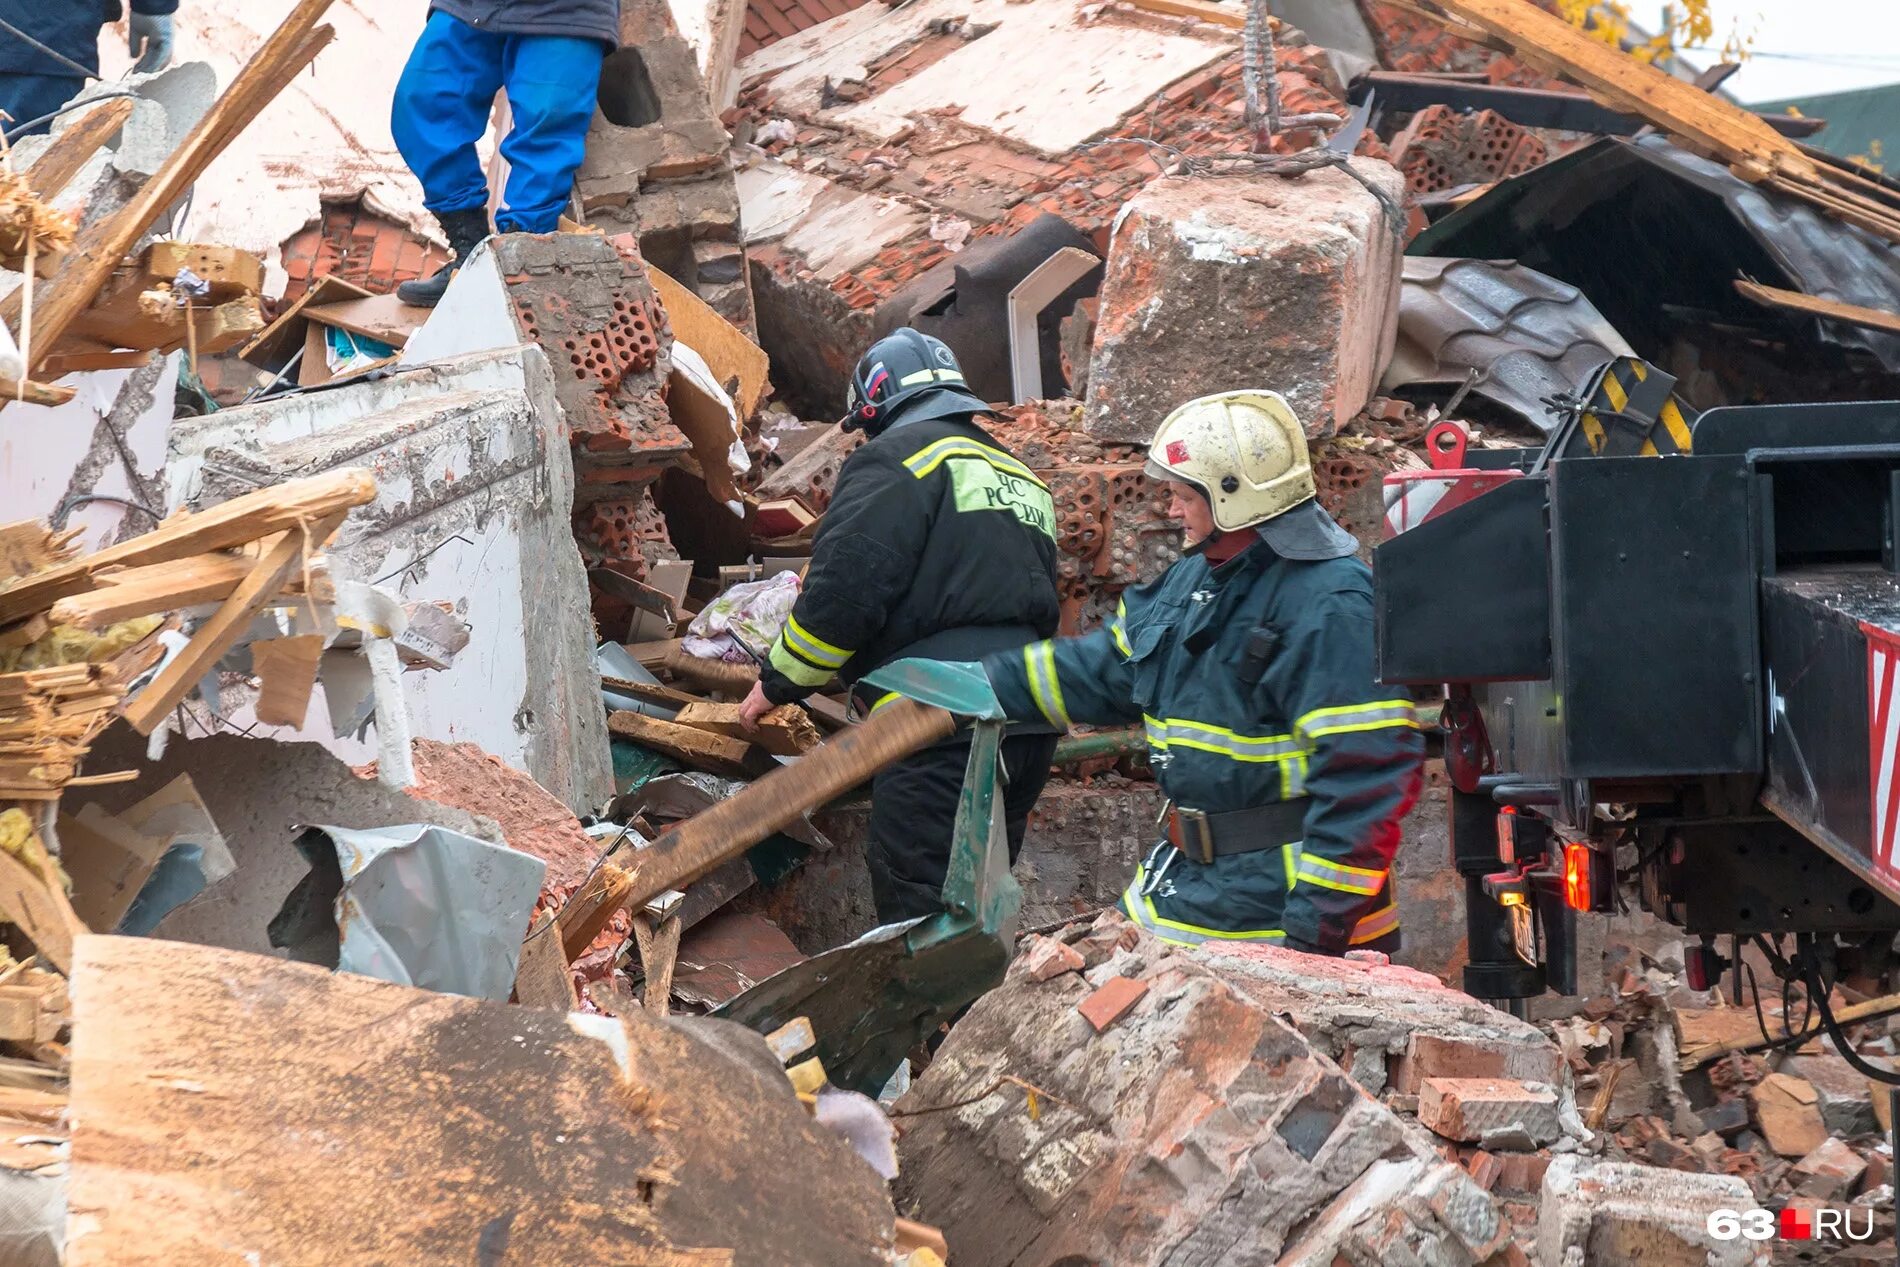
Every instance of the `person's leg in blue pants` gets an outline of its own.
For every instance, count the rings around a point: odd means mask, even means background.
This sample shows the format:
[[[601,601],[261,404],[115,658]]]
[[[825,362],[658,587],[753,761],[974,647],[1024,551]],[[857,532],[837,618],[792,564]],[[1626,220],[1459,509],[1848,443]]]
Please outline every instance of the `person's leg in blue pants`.
[[[503,85],[508,36],[481,31],[439,10],[430,16],[397,84],[390,126],[400,154],[422,184],[425,206],[439,218],[486,207],[488,190],[475,146],[486,130],[494,97]]]
[[[501,144],[501,152],[511,166],[496,221],[499,231],[554,232],[569,196],[575,174],[585,157],[585,139],[595,110],[599,79],[606,49],[599,41],[568,36],[511,36],[504,57],[503,77],[513,119],[513,128]]]

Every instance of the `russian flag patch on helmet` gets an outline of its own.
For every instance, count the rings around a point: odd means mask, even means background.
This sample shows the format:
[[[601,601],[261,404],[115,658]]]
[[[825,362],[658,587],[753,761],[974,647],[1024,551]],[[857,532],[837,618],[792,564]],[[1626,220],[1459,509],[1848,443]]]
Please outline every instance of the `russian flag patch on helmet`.
[[[1179,465],[1185,463],[1189,460],[1189,453],[1185,442],[1179,440],[1169,441],[1166,447],[1165,454],[1167,462],[1172,465]]]

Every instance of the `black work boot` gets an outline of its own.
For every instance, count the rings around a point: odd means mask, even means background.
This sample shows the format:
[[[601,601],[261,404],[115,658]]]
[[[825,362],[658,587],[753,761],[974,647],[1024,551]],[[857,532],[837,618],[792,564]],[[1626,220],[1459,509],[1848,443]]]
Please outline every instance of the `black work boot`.
[[[438,219],[448,239],[454,258],[429,277],[408,281],[399,285],[396,292],[400,301],[408,305],[431,308],[438,304],[455,272],[490,232],[487,212],[484,208],[441,214]]]

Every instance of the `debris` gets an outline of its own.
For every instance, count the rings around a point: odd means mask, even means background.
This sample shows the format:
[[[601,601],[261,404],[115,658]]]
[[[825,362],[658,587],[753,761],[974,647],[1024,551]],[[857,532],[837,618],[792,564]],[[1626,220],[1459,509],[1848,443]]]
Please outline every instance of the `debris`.
[[[1538,1219],[1536,1261],[1549,1264],[1586,1263],[1593,1267],[1636,1267],[1665,1262],[1711,1267],[1766,1267],[1769,1250],[1758,1241],[1714,1236],[1708,1216],[1716,1210],[1749,1211],[1759,1206],[1746,1184],[1736,1178],[1661,1170],[1649,1167],[1563,1156],[1553,1160],[1546,1173]]]
[[[804,710],[796,705],[778,706],[759,718],[756,727],[748,729],[740,720],[738,704],[695,702],[683,706],[674,720],[680,725],[755,743],[767,753],[784,757],[799,756],[820,742],[816,727]]]
[[[1747,1093],[1753,1121],[1773,1152],[1783,1157],[1798,1158],[1806,1155],[1822,1144],[1828,1136],[1818,1105],[1818,1095],[1813,1086],[1804,1080],[1781,1073],[1770,1074]]]
[[[1149,982],[1121,976],[1112,976],[1092,993],[1077,1003],[1076,1008],[1097,1033],[1104,1031],[1128,1013],[1149,991]]]
[[[1827,1201],[1838,1200],[1848,1195],[1866,1171],[1868,1163],[1838,1137],[1829,1137],[1794,1164],[1792,1171],[1801,1194]]]
[[[1419,1083],[1419,1122],[1446,1138],[1469,1142],[1483,1141],[1506,1129],[1518,1129],[1538,1144],[1549,1144],[1561,1134],[1556,1094],[1550,1086],[1489,1078],[1426,1078]]]
[[[608,731],[664,754],[691,767],[744,778],[756,776],[763,769],[753,757],[754,747],[748,740],[732,738],[720,733],[646,716],[638,712],[620,711],[608,716]]]
[[[447,1226],[470,1248],[505,1236],[509,1254],[555,1261],[761,1261],[817,1267],[884,1264],[895,1218],[880,1178],[840,1139],[809,1119],[780,1080],[777,1087],[694,1029],[644,1018],[567,1015],[454,997],[229,951],[139,939],[93,937],[84,941],[74,977],[72,1264],[122,1267],[198,1260],[221,1245],[290,1265],[388,1257],[421,1262],[440,1257]],[[141,1147],[143,1138],[191,1138],[189,1167],[171,1150]],[[321,1145],[283,1126],[313,1116],[326,1122]],[[759,1038],[722,1028],[719,1044],[743,1043],[770,1062]],[[223,1038],[249,1035],[241,1057]],[[563,1104],[564,1120],[550,1122],[545,1107]],[[338,1048],[337,1035],[370,1036]]]
[[[1328,435],[1365,406],[1393,342],[1400,269],[1396,229],[1380,199],[1342,171],[1323,169],[1295,181],[1225,178],[1157,180],[1133,199],[1119,218],[1102,290],[1088,400],[1088,431],[1101,440],[1144,443],[1169,410],[1213,381],[1274,383],[1312,435]],[[1359,159],[1355,169],[1394,206],[1402,193],[1397,175],[1380,163]],[[1223,296],[1218,305],[1205,302],[1209,292]]]
[[[1041,983],[1067,972],[1081,972],[1085,966],[1082,956],[1070,946],[1053,938],[1036,936],[1027,938],[1021,950],[1018,969],[1033,982]]]

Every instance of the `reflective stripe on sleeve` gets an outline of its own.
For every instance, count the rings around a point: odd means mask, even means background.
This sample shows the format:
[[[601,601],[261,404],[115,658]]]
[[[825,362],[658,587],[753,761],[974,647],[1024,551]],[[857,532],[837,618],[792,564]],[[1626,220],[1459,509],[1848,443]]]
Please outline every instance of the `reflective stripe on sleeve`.
[[[1297,877],[1299,882],[1312,884],[1342,892],[1365,896],[1375,896],[1386,883],[1386,872],[1331,862],[1315,855],[1302,853],[1298,864]]]
[[[1276,929],[1236,931],[1206,928],[1160,917],[1156,911],[1152,899],[1141,895],[1140,890],[1145,878],[1145,869],[1138,868],[1134,882],[1124,894],[1122,905],[1132,920],[1145,931],[1162,940],[1173,944],[1190,945],[1213,941],[1276,944],[1284,939],[1284,931]]]
[[[1132,658],[1132,650],[1125,631],[1126,608],[1124,600],[1118,600],[1116,613],[1109,625],[1112,640],[1124,658]]]
[[[821,687],[835,676],[835,670],[813,665],[788,646],[783,635],[773,643],[766,659],[771,667],[798,685],[804,687]]]
[[[841,668],[855,652],[838,647],[815,636],[807,630],[793,616],[788,618],[782,634],[783,642],[800,657],[814,666],[834,670]]]
[[[1328,735],[1369,731],[1390,728],[1419,728],[1420,724],[1412,701],[1408,698],[1324,708],[1310,711],[1295,721],[1294,732],[1308,741]]]
[[[1034,702],[1046,720],[1066,730],[1071,725],[1062,697],[1052,642],[1044,641],[1026,646],[1024,652],[1028,686]]]

